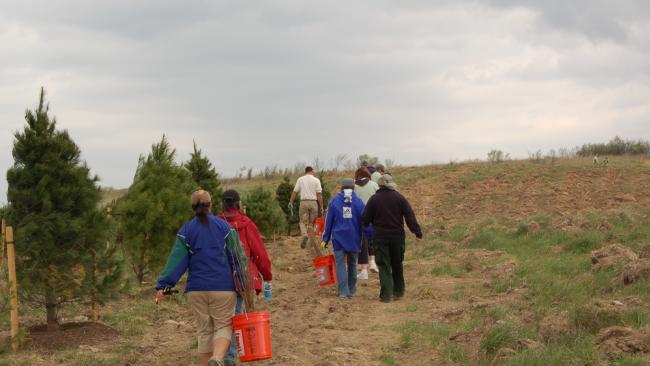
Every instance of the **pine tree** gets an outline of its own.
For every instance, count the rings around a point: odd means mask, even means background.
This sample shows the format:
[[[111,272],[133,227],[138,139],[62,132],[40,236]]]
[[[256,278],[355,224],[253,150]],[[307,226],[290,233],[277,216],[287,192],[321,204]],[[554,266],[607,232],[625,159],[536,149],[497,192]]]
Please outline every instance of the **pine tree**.
[[[162,269],[170,246],[177,232],[183,223],[191,217],[190,195],[197,187],[188,171],[175,162],[176,151],[171,148],[164,134],[160,143],[152,145],[151,153],[144,160],[141,156],[133,183],[119,206],[122,220],[121,235],[126,255],[130,258],[134,272],[139,283],[143,282],[146,274],[150,271],[157,272]]]
[[[81,151],[66,131],[57,130],[55,117],[50,119],[49,108],[45,101],[43,88],[41,91],[37,110],[27,111],[25,117],[27,124],[22,132],[16,132],[12,152],[15,164],[7,171],[9,212],[10,222],[16,229],[16,241],[17,263],[22,289],[29,298],[46,306],[48,330],[58,329],[57,314],[60,304],[79,299],[88,293],[83,285],[88,270],[89,254],[84,240],[107,229],[101,224],[92,227],[92,234],[86,224],[88,216],[93,212],[100,199],[96,176],[91,176],[88,166],[80,159]]]
[[[191,155],[191,159],[184,164],[184,167],[190,171],[193,180],[200,188],[209,192],[215,205],[221,202],[222,193],[223,193],[219,179],[219,175],[208,158],[203,156],[201,151],[194,141],[194,150]]]
[[[319,171],[317,177],[321,182],[322,193],[323,203],[325,210],[328,206],[329,202],[331,198],[331,193],[325,181],[325,175],[324,171]]]
[[[291,229],[294,227],[298,227],[299,221],[298,208],[300,204],[300,199],[298,194],[296,197],[294,202],[293,211],[288,207],[288,203],[292,192],[294,187],[291,183],[288,176],[285,176],[282,182],[278,186],[276,190],[276,200],[279,206],[282,210],[284,212],[287,229],[287,235],[291,235]]]
[[[124,261],[115,243],[115,222],[108,215],[105,209],[98,209],[88,214],[83,223],[86,233],[81,247],[88,255],[84,262],[84,268],[86,268],[86,275],[82,284],[85,293],[89,294],[89,301],[93,306],[93,313],[97,310],[95,306],[104,304],[126,289],[127,284],[124,271]]]
[[[257,225],[261,233],[267,236],[279,233],[284,231],[286,223],[285,217],[277,202],[273,198],[273,194],[260,186],[252,190],[244,199],[244,203],[246,207],[246,213]]]

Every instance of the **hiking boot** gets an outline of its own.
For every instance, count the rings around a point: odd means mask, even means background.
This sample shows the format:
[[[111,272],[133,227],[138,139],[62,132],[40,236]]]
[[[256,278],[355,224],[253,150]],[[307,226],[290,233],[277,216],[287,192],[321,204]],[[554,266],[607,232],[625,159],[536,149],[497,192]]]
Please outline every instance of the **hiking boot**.
[[[368,280],[368,273],[366,269],[364,269],[360,271],[357,276],[357,279],[362,280]]]
[[[225,364],[223,360],[212,357],[211,357],[208,362],[208,366],[225,366]]]
[[[224,360],[224,366],[237,366],[237,362],[234,360]]]
[[[303,237],[303,239],[300,246],[302,248],[300,249],[305,249],[309,239],[308,237]]]
[[[371,260],[369,264],[369,270],[375,273],[378,273],[379,271],[378,267],[375,261],[376,260]]]

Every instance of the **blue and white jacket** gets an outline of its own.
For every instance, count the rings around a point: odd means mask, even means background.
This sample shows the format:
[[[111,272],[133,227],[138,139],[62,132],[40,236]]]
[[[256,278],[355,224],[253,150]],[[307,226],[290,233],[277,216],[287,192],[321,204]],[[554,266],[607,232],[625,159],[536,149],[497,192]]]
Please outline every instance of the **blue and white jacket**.
[[[327,242],[332,241],[334,250],[342,250],[357,253],[361,251],[361,246],[362,234],[365,234],[369,239],[371,235],[371,228],[362,228],[361,219],[365,206],[360,198],[353,192],[350,202],[345,202],[344,192],[341,192],[329,202],[324,232],[321,240]]]

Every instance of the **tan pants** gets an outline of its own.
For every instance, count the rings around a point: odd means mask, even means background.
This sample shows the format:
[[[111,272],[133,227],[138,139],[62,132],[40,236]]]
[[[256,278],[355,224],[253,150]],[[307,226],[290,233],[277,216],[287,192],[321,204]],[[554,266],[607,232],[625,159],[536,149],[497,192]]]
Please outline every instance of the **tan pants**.
[[[313,224],[314,220],[318,217],[319,209],[317,201],[301,201],[299,208],[300,223],[299,224],[302,236],[304,237],[313,236]]]
[[[188,293],[188,300],[194,315],[197,331],[199,353],[209,353],[213,352],[214,344],[214,338],[225,338],[230,340],[232,335],[232,317],[234,313],[236,301],[236,293],[229,291],[192,291]]]

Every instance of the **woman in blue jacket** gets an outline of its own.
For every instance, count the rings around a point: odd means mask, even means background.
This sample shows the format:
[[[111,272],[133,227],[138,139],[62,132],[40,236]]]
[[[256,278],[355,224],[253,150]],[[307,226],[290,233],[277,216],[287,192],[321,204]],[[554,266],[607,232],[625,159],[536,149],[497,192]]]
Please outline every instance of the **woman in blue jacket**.
[[[361,249],[362,229],[361,218],[365,207],[362,201],[354,192],[354,180],[347,178],[342,181],[341,192],[330,201],[328,208],[325,229],[322,239],[324,247],[332,239],[336,262],[336,272],[338,287],[338,294],[340,298],[349,299],[355,294],[357,277],[356,270],[358,255]]]
[[[174,287],[184,273],[189,272],[185,290],[188,294],[188,299],[194,315],[197,328],[198,350],[201,355],[201,363],[205,366],[224,366],[223,358],[229,347],[232,333],[231,318],[234,314],[236,299],[233,276],[232,261],[226,248],[239,246],[238,234],[226,221],[216,217],[211,212],[211,197],[207,191],[199,190],[192,194],[191,201],[196,217],[185,223],[178,233],[166,266],[156,284],[156,299],[160,302],[164,297],[164,289]]]

